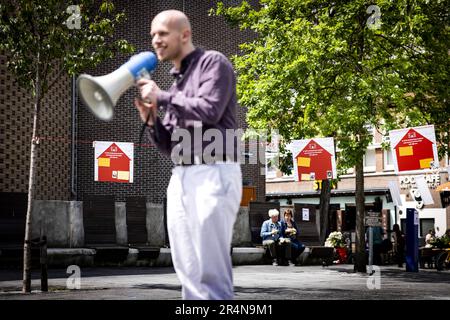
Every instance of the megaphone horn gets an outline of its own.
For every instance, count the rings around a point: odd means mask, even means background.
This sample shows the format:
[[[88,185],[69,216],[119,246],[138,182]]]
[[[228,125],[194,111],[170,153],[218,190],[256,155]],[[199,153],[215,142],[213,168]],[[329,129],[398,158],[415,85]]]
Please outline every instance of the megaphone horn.
[[[157,57],[151,52],[143,52],[133,56],[129,60],[119,68],[111,73],[103,76],[95,77],[85,74],[80,75],[77,80],[77,85],[80,96],[84,104],[88,106],[91,112],[100,120],[112,120],[114,107],[122,94],[134,85],[135,81],[143,77],[149,78],[151,72],[157,67]]]

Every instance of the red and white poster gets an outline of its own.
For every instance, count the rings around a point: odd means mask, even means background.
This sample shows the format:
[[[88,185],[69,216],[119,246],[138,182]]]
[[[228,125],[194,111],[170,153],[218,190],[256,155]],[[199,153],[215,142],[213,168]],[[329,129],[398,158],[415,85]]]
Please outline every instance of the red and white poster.
[[[436,142],[435,131],[433,125],[424,126],[394,130],[389,132],[391,148],[396,172],[404,172],[417,170],[430,169],[433,163],[438,165],[438,156]]]
[[[95,176],[95,181],[129,183],[133,183],[133,161],[134,147],[133,143],[117,142],[94,141],[95,157],[94,156]]]
[[[313,138],[315,139],[293,140],[289,146],[293,156],[294,177],[298,181],[322,180],[329,179],[333,179],[337,178],[334,144],[333,138]]]

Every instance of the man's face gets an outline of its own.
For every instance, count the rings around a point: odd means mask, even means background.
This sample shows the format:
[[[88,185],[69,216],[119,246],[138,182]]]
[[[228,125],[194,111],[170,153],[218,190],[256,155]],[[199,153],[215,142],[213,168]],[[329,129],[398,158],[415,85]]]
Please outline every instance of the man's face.
[[[278,221],[278,215],[274,215],[276,216],[272,216],[271,219],[273,223],[279,222]]]
[[[171,61],[178,58],[181,54],[182,42],[182,34],[180,30],[172,26],[168,19],[160,19],[156,18],[152,23],[151,30],[152,44],[154,48],[158,58],[161,61]]]

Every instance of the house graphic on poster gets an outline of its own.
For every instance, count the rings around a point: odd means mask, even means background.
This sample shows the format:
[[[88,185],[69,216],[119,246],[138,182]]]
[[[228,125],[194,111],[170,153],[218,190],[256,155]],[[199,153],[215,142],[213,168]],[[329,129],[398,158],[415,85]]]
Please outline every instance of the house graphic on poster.
[[[312,138],[307,145],[295,156],[297,167],[298,179],[299,181],[318,180],[323,180],[332,178],[332,154],[325,149],[321,146]]]
[[[425,169],[430,168],[431,163],[434,159],[433,142],[415,130],[411,128],[407,132],[394,147],[398,167],[398,171],[405,171]]]
[[[124,151],[113,142],[106,150],[97,157],[98,171],[98,181],[121,182],[125,183],[130,182],[130,164],[131,160]]]

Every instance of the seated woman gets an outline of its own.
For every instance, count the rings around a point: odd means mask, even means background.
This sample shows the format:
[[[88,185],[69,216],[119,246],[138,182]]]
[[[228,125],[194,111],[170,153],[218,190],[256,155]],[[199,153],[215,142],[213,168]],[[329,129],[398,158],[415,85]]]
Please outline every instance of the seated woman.
[[[291,263],[296,264],[298,256],[305,250],[305,246],[297,238],[298,232],[299,230],[297,225],[293,218],[293,212],[289,209],[284,212],[284,221],[282,221],[282,236],[290,240],[291,248]]]
[[[260,235],[263,240],[264,247],[268,248],[274,267],[280,264],[285,265],[285,261],[291,257],[291,252],[289,243],[285,241],[282,235],[282,224],[278,221],[279,215],[279,211],[275,209],[269,210],[269,217],[271,218],[263,222],[261,229]]]
[[[433,229],[429,229],[428,233],[425,238],[425,247],[427,248],[431,248],[433,247],[433,243],[436,239],[435,232]]]

